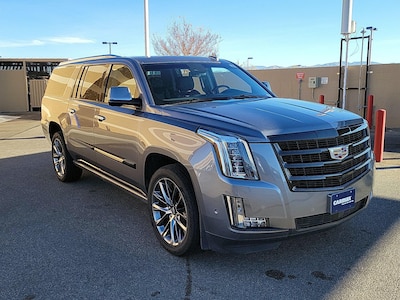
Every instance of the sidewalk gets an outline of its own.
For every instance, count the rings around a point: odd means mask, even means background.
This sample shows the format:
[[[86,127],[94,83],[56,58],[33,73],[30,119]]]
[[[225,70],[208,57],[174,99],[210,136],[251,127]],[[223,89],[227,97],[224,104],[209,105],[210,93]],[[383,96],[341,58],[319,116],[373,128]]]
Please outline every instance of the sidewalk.
[[[36,133],[43,137],[43,132],[41,131],[40,122],[40,112],[27,112],[25,113],[14,113],[16,114],[8,113],[0,113],[0,140],[15,138],[24,133],[31,137],[32,135],[26,132],[35,128],[40,127],[40,131]]]
[[[26,112],[28,113],[10,114],[0,113],[0,159],[13,157],[35,153],[47,152],[51,150],[51,144],[45,139],[40,122],[40,112]]]

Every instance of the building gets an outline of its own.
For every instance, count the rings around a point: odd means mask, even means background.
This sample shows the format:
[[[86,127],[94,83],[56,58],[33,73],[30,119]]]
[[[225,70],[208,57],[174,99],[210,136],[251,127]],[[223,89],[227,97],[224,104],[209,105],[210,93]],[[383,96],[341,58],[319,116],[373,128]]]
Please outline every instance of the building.
[[[400,86],[399,82],[400,70],[400,64],[372,64],[367,71],[365,65],[359,66],[355,65],[348,68],[347,88],[345,108],[366,118],[367,103],[366,98],[370,95],[374,95],[373,108],[373,119],[377,110],[382,109],[387,111],[386,127],[391,128],[400,128],[400,119],[397,114],[400,110]],[[306,67],[284,68],[257,70],[250,70],[250,72],[260,80],[269,82],[274,93],[280,97],[291,98],[315,102],[319,102],[319,98],[322,94],[325,100],[325,104],[342,107],[343,83],[343,76],[340,76],[339,66],[333,66],[329,67]]]
[[[0,58],[0,112],[22,112],[40,110],[41,100],[45,90],[47,81],[53,69],[61,62],[67,59],[22,59]]]

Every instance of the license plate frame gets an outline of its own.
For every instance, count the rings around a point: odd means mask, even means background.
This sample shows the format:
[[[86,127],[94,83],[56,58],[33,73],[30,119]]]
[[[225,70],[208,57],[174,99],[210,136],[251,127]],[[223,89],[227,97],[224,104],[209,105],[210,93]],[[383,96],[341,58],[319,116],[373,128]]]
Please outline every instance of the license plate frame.
[[[355,204],[355,189],[353,188],[342,192],[334,193],[328,195],[329,209],[330,214],[334,214],[345,211],[349,209],[354,208]]]

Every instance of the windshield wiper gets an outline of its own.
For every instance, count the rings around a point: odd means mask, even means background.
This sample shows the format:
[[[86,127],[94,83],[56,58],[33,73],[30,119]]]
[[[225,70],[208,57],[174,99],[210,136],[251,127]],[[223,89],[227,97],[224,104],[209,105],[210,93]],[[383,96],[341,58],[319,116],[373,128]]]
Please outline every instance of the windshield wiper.
[[[241,95],[223,96],[203,97],[198,97],[188,98],[183,101],[176,102],[175,104],[186,104],[202,102],[214,101],[223,100],[242,99],[257,98],[270,98],[265,96],[260,96],[248,94],[243,94]]]
[[[240,95],[233,96],[230,98],[235,99],[241,99],[256,98],[270,98],[266,96],[265,95],[263,96],[258,95],[244,94],[242,94]]]
[[[196,97],[192,98],[188,98],[183,101],[177,101],[176,104],[183,104],[194,103],[210,101],[210,98],[199,98]]]

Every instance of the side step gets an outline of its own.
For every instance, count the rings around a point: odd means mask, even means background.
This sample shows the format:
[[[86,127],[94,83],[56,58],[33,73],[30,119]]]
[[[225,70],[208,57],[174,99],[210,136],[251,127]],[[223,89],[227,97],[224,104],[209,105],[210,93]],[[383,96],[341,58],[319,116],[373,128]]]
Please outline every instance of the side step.
[[[147,195],[141,190],[129,183],[120,179],[113,175],[106,172],[100,168],[91,164],[84,160],[80,159],[79,159],[75,161],[74,160],[75,165],[92,173],[98,176],[102,179],[111,183],[140,198],[141,200],[146,201],[147,201]]]

